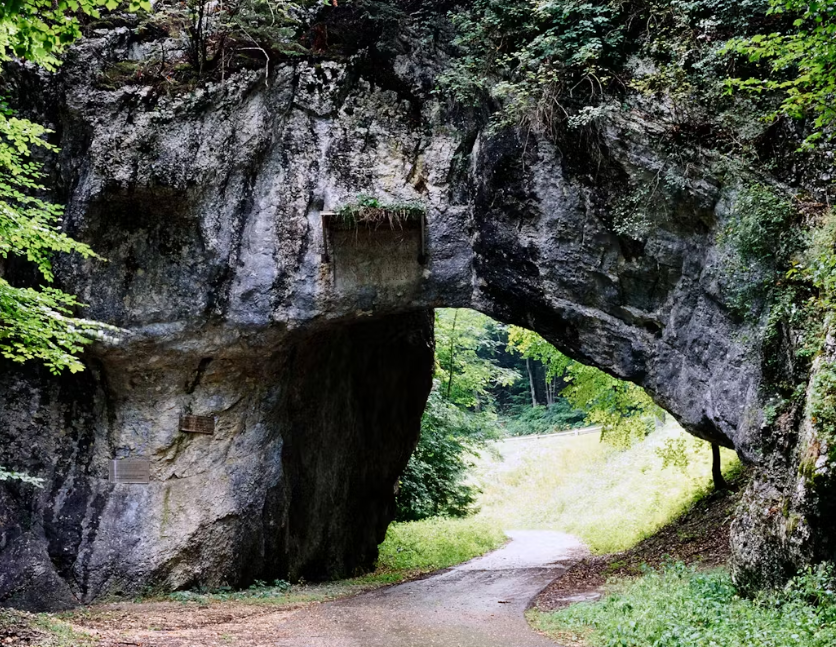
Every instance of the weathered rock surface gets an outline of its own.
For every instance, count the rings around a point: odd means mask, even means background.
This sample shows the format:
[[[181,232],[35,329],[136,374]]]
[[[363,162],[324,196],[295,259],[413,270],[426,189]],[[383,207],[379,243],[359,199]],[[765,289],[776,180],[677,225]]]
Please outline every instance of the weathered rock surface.
[[[371,565],[391,514],[394,486],[416,440],[432,368],[431,307],[469,307],[537,331],[569,355],[644,386],[689,432],[735,448],[749,461],[763,463],[769,456],[761,417],[759,357],[744,324],[731,315],[722,297],[723,275],[715,238],[737,188],[684,168],[689,190],[651,192],[647,231],[631,236],[616,234],[611,212],[630,187],[653,185],[670,162],[650,145],[652,126],[635,111],[618,113],[602,126],[594,143],[570,130],[558,146],[536,133],[488,133],[477,116],[460,114],[430,92],[447,47],[444,29],[420,40],[408,24],[382,48],[367,48],[342,61],[301,60],[276,66],[265,83],[264,72],[245,72],[196,91],[165,98],[148,86],[101,89],[96,82],[104,61],[144,55],[129,29],[107,31],[81,45],[57,76],[46,81],[42,109],[59,134],[62,151],[55,185],[68,204],[65,228],[109,259],[107,263],[63,259],[57,264],[61,283],[91,305],[87,314],[129,330],[122,342],[91,347],[84,375],[55,377],[6,365],[0,377],[0,464],[47,477],[45,490],[3,484],[0,494],[0,603],[48,609],[154,586],[245,585],[256,578],[345,576]],[[426,263],[420,264],[415,231],[334,237],[337,248],[326,263],[321,217],[363,193],[391,200],[421,200],[427,207]],[[151,458],[150,485],[109,484],[108,460],[141,455]],[[213,437],[178,433],[182,413],[217,416]],[[745,568],[758,571],[757,555]]]

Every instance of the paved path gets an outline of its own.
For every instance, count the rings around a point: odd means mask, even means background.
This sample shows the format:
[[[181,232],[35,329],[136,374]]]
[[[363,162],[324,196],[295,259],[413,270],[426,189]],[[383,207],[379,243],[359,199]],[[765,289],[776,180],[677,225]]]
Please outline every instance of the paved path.
[[[280,647],[554,647],[554,643],[532,631],[522,615],[532,598],[586,551],[578,540],[566,534],[546,531],[516,531],[507,533],[512,541],[503,548],[483,557],[424,579],[361,595],[347,600],[315,606],[297,613],[277,628],[275,646]]]

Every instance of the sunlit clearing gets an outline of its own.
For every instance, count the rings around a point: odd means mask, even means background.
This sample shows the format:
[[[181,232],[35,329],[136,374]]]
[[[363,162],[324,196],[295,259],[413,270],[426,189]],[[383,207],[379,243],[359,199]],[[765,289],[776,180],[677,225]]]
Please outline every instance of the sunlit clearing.
[[[620,451],[600,442],[598,433],[576,436],[528,437],[497,442],[493,446],[496,452],[483,451],[473,478],[480,488],[478,519],[486,520],[504,529],[546,529],[562,531],[577,535],[596,553],[615,552],[629,548],[670,521],[711,488],[711,451],[709,443],[692,438],[674,422],[670,422],[627,450]],[[686,438],[689,459],[686,468],[664,467],[657,452],[668,439]],[[739,462],[734,452],[724,449],[721,454],[725,473],[735,470]]]

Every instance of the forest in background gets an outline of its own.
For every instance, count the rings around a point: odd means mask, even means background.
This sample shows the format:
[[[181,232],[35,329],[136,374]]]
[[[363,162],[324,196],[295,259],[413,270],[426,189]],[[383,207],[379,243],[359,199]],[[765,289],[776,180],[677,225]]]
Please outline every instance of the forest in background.
[[[465,309],[438,309],[435,316],[435,362],[434,383],[422,421],[421,438],[400,481],[397,504],[397,519],[401,521],[417,520],[437,516],[466,516],[473,508],[477,492],[467,478],[474,457],[486,447],[487,441],[504,437],[549,433],[590,425],[599,425],[601,441],[620,449],[626,449],[649,434],[665,414],[640,387],[612,377],[600,370],[571,360],[534,332],[500,323],[476,311]],[[672,442],[664,447],[667,463],[676,464],[687,460],[685,449]]]

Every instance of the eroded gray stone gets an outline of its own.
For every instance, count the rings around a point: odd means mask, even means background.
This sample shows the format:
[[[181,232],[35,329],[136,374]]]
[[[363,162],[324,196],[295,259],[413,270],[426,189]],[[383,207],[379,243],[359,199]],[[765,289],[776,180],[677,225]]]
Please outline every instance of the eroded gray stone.
[[[612,208],[631,186],[652,183],[669,161],[649,145],[656,126],[636,111],[616,111],[601,128],[594,150],[580,133],[569,132],[558,146],[536,132],[487,133],[483,119],[460,114],[429,91],[447,56],[447,42],[412,39],[407,25],[398,52],[366,49],[343,61],[281,63],[265,83],[263,71],[242,72],[190,93],[161,96],[150,86],[102,90],[95,83],[105,57],[143,56],[128,30],[104,31],[83,42],[42,92],[63,149],[54,184],[68,199],[65,228],[109,260],[59,259],[59,281],[91,305],[87,314],[129,331],[118,345],[98,344],[86,352],[87,372],[55,379],[32,367],[5,366],[0,378],[0,463],[47,478],[44,491],[5,484],[0,489],[0,603],[52,609],[110,594],[198,585],[245,585],[256,578],[346,576],[371,566],[392,511],[393,488],[416,440],[432,369],[431,307],[473,307],[503,321],[535,329],[567,354],[641,385],[691,433],[736,449],[746,460],[763,463],[767,457],[761,416],[759,356],[746,325],[733,318],[723,300],[721,259],[714,242],[735,191],[704,170],[691,177],[688,191],[656,197],[647,233],[635,239],[613,231]],[[344,245],[324,264],[320,214],[354,200],[360,194],[427,204],[428,262],[420,266],[393,240],[354,251]],[[143,454],[151,457],[151,483],[146,486],[107,483],[108,460]],[[184,435],[177,430],[180,415],[215,415],[214,436]],[[375,253],[385,254],[389,266],[375,266]]]

